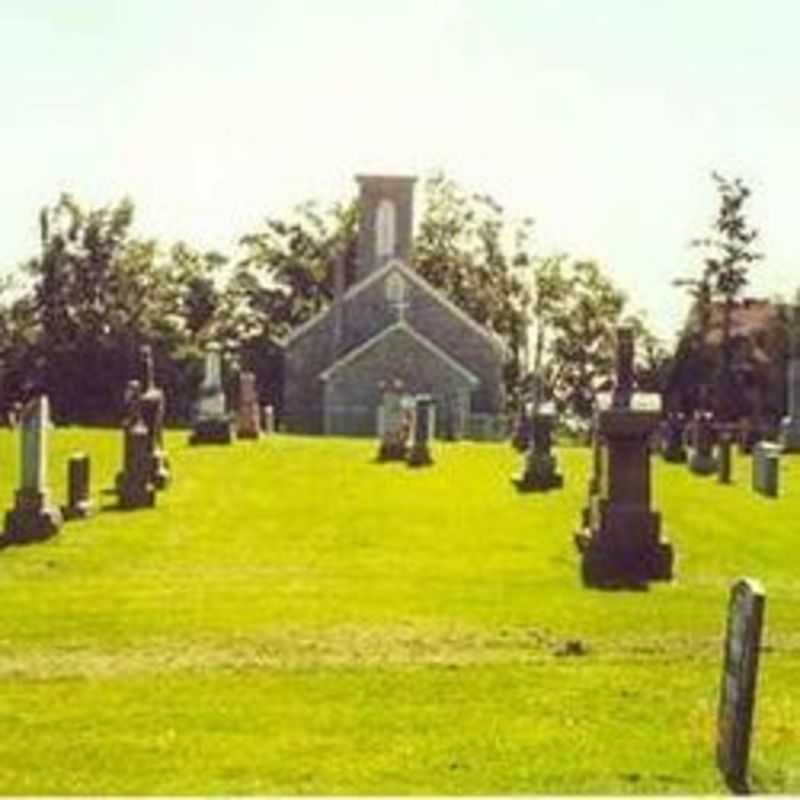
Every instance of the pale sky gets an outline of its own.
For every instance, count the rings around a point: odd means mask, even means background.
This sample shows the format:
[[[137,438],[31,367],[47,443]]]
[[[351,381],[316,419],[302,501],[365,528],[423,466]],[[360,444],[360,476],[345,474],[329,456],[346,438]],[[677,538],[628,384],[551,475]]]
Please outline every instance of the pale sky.
[[[751,219],[760,229],[767,260],[756,266],[750,295],[792,294],[800,284],[800,255],[795,196],[800,186],[800,4],[794,0],[323,0],[123,0],[0,0],[0,95],[5,100],[0,136],[0,269],[8,270],[37,251],[37,211],[67,190],[88,205],[108,204],[130,195],[137,206],[137,232],[171,243],[179,239],[232,254],[236,240],[266,217],[307,198],[334,199],[354,194],[356,172],[425,173],[440,167],[470,190],[490,193],[513,215],[535,217],[541,254],[557,251],[598,259],[662,335],[670,335],[686,312],[686,300],[669,282],[699,269],[699,255],[687,249],[688,240],[707,231],[717,205],[710,170],[744,178],[752,188]]]

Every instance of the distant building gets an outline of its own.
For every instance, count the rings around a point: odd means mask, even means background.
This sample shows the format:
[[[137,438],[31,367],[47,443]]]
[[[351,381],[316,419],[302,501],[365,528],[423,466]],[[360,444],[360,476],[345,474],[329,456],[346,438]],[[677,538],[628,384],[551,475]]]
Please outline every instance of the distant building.
[[[733,403],[738,417],[749,417],[775,422],[783,415],[785,409],[787,344],[786,309],[782,304],[760,299],[747,298],[736,303],[732,311],[731,324],[732,371],[735,380]],[[697,306],[691,309],[677,348],[673,367],[666,390],[666,405],[670,410],[692,411],[700,405],[703,387],[707,387],[706,405],[717,408],[717,399],[714,395],[716,366],[719,362],[723,333],[723,304],[712,303],[706,327],[703,348],[699,347],[701,322]]]
[[[504,345],[500,339],[474,321],[409,266],[413,219],[413,176],[357,176],[360,189],[360,223],[355,278],[350,286],[345,286],[343,275],[336,276],[333,304],[293,331],[285,341],[284,426],[288,431],[342,435],[375,435],[383,383],[400,380],[406,393],[433,395],[438,429],[461,425],[464,434],[481,429],[489,431],[502,429]]]

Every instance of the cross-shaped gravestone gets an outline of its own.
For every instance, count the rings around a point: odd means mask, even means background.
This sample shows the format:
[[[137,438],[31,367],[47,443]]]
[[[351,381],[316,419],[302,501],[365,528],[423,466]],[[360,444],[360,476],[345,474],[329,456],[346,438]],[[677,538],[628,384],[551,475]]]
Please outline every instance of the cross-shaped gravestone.
[[[616,366],[616,378],[612,402],[615,407],[629,407],[634,388],[634,341],[632,327],[620,327],[617,331]]]

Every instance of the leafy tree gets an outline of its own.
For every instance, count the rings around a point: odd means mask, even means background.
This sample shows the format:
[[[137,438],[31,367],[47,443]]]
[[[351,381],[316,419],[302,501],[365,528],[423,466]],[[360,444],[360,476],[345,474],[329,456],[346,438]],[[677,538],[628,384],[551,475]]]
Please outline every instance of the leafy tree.
[[[729,419],[733,414],[732,400],[735,383],[732,371],[733,353],[731,334],[733,312],[737,301],[749,281],[749,270],[753,263],[764,258],[754,247],[759,235],[758,230],[749,226],[744,206],[752,193],[741,179],[728,180],[714,171],[712,175],[719,197],[719,208],[712,226],[711,235],[693,240],[691,245],[703,251],[703,276],[692,283],[696,288],[695,298],[707,308],[714,300],[721,303],[721,343],[715,383],[718,412],[723,419]],[[701,318],[700,333],[704,334],[708,324],[707,316],[704,322]],[[698,305],[699,314],[707,313]]]
[[[346,275],[353,276],[355,267],[358,210],[355,202],[338,203],[325,210],[316,202],[310,201],[294,207],[289,220],[269,217],[260,230],[244,236],[240,241],[243,255],[238,259],[229,287],[229,302],[239,313],[241,323],[251,334],[279,338],[317,313],[329,303],[333,295],[332,272],[332,259],[344,254]]]
[[[612,378],[615,361],[615,331],[620,321],[626,298],[603,273],[595,261],[575,261],[564,272],[564,289],[552,312],[551,335],[544,372],[544,379],[553,392],[561,408],[583,419],[590,417],[596,389]]]
[[[413,267],[430,283],[441,290],[473,319],[501,337],[507,344],[511,357],[506,370],[506,384],[512,395],[527,366],[528,314],[532,296],[519,272],[533,265],[531,246],[534,221],[530,218],[509,223],[502,207],[488,194],[468,194],[456,182],[437,172],[424,182],[424,210],[414,242]]]

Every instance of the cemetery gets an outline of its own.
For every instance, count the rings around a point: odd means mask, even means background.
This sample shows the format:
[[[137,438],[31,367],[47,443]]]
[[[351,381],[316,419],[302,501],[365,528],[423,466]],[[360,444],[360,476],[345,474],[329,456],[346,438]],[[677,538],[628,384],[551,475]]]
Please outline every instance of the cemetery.
[[[713,385],[700,384],[694,408],[682,411],[669,387],[646,382],[633,326],[609,327],[611,367],[592,395],[589,442],[564,435],[558,399],[538,377],[513,414],[502,411],[498,342],[407,267],[412,180],[362,176],[361,274],[347,289],[340,260],[331,262],[339,285],[329,307],[285,339],[284,394],[276,393],[254,359],[244,364],[213,339],[197,349],[190,419],[174,421],[152,346],[141,344],[118,391],[122,401],[115,428],[54,423],[47,393],[31,391],[0,434],[5,459],[0,484],[9,504],[0,541],[0,573],[8,601],[0,608],[0,704],[16,734],[0,741],[0,788],[14,794],[405,794],[785,792],[800,789],[800,719],[796,531],[800,500],[800,457],[792,446],[797,397],[797,358],[787,358],[787,414],[768,434],[762,417],[725,418]]]

